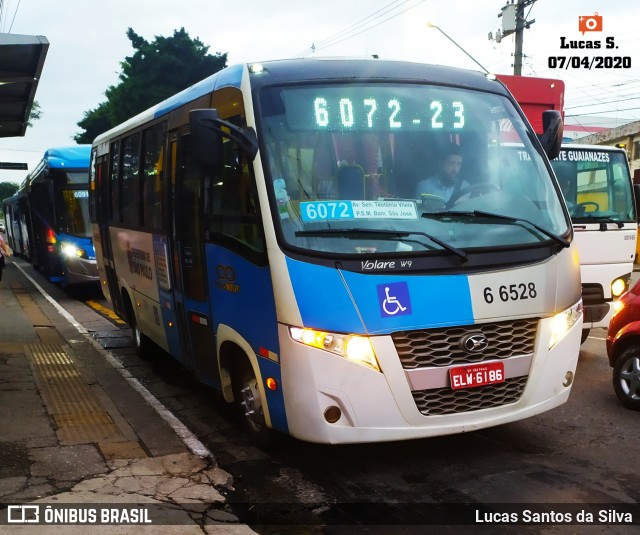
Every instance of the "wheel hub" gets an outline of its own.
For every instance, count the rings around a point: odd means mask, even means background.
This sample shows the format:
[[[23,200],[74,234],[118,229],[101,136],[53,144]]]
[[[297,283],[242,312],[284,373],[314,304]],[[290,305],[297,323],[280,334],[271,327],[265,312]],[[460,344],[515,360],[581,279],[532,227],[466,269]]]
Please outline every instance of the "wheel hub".
[[[254,383],[245,385],[241,390],[242,400],[241,405],[243,409],[245,417],[254,431],[260,431],[264,425],[264,415],[259,391],[256,384]]]

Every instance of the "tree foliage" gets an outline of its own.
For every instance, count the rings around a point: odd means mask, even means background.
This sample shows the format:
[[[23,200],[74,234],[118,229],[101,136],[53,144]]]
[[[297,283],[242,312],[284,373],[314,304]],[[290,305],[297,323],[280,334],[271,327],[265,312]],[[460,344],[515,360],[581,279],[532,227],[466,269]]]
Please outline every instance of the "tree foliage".
[[[18,184],[10,182],[0,182],[0,201],[7,198],[11,197],[18,189]]]
[[[33,121],[39,120],[43,115],[40,105],[37,101],[33,101],[28,120],[25,124],[29,127],[33,127]]]
[[[171,37],[156,36],[152,42],[147,41],[129,28],[127,34],[135,52],[120,63],[122,70],[119,76],[119,83],[108,88],[105,93],[107,100],[91,110],[84,112],[83,119],[77,123],[84,131],[73,136],[77,143],[91,143],[96,136],[130,118],[163,100],[220,70],[226,66],[227,54],[218,53],[214,55],[208,54],[209,47],[204,45],[198,38],[192,39],[184,29],[175,30]]]

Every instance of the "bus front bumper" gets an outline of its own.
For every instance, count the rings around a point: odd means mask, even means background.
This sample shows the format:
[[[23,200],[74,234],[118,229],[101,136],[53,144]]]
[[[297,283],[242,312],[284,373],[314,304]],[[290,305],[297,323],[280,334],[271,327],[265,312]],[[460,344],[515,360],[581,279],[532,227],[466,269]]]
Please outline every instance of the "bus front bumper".
[[[516,421],[536,415],[563,404],[568,399],[578,359],[582,326],[582,321],[577,321],[553,348],[548,349],[551,332],[551,318],[540,320],[535,345],[536,351],[529,360],[530,366],[522,394],[515,402],[493,407],[450,414],[428,415],[418,409],[415,393],[416,385],[412,385],[407,370],[402,368],[396,349],[390,336],[379,336],[371,338],[382,372],[352,362],[319,349],[304,346],[290,339],[287,327],[280,324],[282,385],[289,432],[294,437],[311,442],[328,443],[350,443],[406,440],[468,432]],[[334,423],[329,423],[325,416],[330,408],[334,415],[336,406],[342,416]],[[443,380],[448,382],[448,371]]]

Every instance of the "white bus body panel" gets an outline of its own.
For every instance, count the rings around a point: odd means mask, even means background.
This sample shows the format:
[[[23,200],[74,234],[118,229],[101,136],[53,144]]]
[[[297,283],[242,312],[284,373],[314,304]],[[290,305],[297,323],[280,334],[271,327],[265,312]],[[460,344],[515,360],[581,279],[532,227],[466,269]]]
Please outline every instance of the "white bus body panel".
[[[603,327],[608,327],[611,314],[611,283],[618,278],[628,278],[632,272],[636,246],[637,225],[625,224],[624,228],[619,229],[617,225],[612,223],[606,223],[607,231],[600,231],[600,223],[590,223],[588,224],[574,224],[574,241],[577,247],[580,258],[582,284],[598,284],[602,286],[604,298],[609,306],[609,311],[604,318],[596,322],[585,321],[584,329]]]

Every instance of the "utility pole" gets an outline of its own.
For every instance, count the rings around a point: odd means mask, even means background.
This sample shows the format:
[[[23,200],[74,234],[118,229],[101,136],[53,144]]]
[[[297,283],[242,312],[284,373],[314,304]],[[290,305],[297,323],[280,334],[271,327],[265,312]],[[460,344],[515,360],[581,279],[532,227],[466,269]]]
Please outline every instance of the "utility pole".
[[[508,4],[503,7],[500,14],[498,14],[498,18],[502,17],[502,31],[497,29],[495,40],[500,43],[502,38],[515,33],[515,44],[514,61],[513,65],[514,69],[514,75],[520,76],[522,74],[523,46],[523,38],[524,30],[529,28],[536,20],[527,21],[524,12],[525,8],[535,3],[536,0],[518,0],[515,4],[515,0],[511,0]],[[489,39],[492,40],[493,36],[489,32]]]

